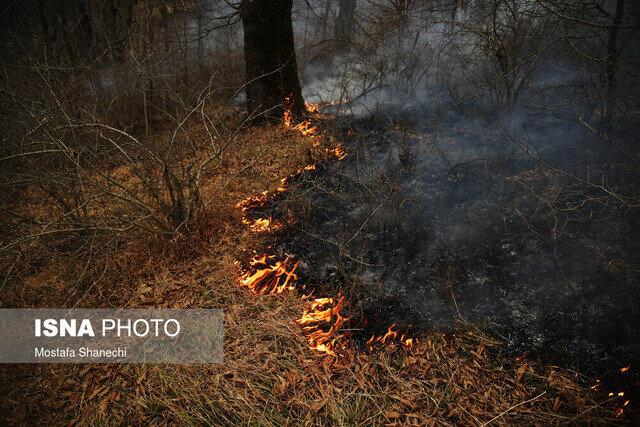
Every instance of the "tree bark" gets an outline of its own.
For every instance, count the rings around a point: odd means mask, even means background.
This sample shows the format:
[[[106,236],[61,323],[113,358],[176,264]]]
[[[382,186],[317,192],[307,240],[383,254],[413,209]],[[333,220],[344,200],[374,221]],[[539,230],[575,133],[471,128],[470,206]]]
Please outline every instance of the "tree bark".
[[[617,51],[617,42],[618,32],[621,25],[624,12],[624,0],[617,0],[616,7],[615,16],[613,20],[613,24],[609,31],[609,35],[607,53],[607,68],[606,77],[607,83],[611,86],[615,86],[615,69],[618,52]]]
[[[605,76],[606,101],[604,117],[604,124],[605,128],[609,127],[616,102],[616,65],[618,54],[617,44],[618,32],[621,25],[624,12],[624,0],[617,0],[616,7],[615,16],[613,20],[613,24],[609,31],[609,36],[607,50],[607,64]]]
[[[336,42],[338,50],[349,50],[350,42],[353,30],[353,26],[355,17],[356,4],[356,0],[339,0],[339,10],[336,25]]]
[[[328,26],[329,16],[332,0],[326,0],[325,3],[323,19],[322,30],[320,40],[322,41],[326,41],[328,36]]]
[[[292,0],[243,0],[241,6],[241,16],[244,32],[244,47],[246,78],[247,111],[254,121],[269,121],[280,120],[284,113],[285,98],[289,98],[291,111],[294,116],[301,116],[306,110],[298,75],[291,16]]]

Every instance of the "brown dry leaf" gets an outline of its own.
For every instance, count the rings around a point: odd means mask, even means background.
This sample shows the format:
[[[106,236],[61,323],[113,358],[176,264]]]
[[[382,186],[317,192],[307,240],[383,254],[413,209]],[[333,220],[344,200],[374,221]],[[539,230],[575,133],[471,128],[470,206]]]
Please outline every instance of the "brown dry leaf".
[[[412,409],[416,409],[419,405],[408,399],[397,395],[392,395],[388,397],[390,397],[398,401],[404,405]]]
[[[389,411],[385,413],[385,417],[388,419],[392,420],[393,419],[397,419],[402,417],[402,414],[396,411]]]
[[[325,406],[328,400],[329,399],[323,398],[322,399],[318,399],[311,407],[310,409],[311,413],[316,413]]]
[[[107,389],[107,387],[108,386],[104,385],[100,387],[99,387],[93,391],[93,392],[89,397],[87,400],[90,400],[97,395]]]
[[[516,372],[516,382],[520,382],[520,381],[522,377],[526,371],[528,367],[528,365],[529,364],[525,363],[524,364],[520,366]]]
[[[106,412],[107,409],[109,405],[109,399],[105,397],[99,406],[99,410],[103,413]]]

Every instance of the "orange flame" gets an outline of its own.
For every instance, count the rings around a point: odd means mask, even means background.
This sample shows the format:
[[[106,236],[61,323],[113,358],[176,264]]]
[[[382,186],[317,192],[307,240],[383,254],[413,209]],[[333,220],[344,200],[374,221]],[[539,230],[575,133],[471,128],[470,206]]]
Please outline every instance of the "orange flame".
[[[334,298],[320,298],[314,300],[297,321],[301,326],[311,349],[337,357],[337,348],[342,346],[340,340],[347,336],[347,332],[339,332],[344,329],[348,320],[339,313],[345,307],[345,298],[339,294]],[[271,262],[273,256],[264,255],[253,259],[248,270],[241,274],[239,285],[259,294],[279,294],[289,290],[294,290],[297,277],[295,271],[299,262],[291,264],[291,256],[283,261]],[[316,164],[310,164],[291,175],[282,179],[281,186],[274,192],[265,191],[258,196],[249,198],[240,202],[236,206],[243,214],[242,222],[250,227],[251,231],[260,232],[282,228],[283,224],[270,218],[253,220],[248,219],[245,215],[249,210],[266,207],[271,203],[274,194],[286,191],[291,181],[305,172],[316,169]],[[292,97],[285,97],[284,125],[305,135],[318,136],[318,126],[309,120],[294,125],[292,109],[293,105]],[[339,144],[336,148],[326,151],[340,159],[346,158],[346,150]],[[305,104],[309,112],[318,112],[321,104]],[[381,339],[384,343],[392,334],[394,339],[397,333],[391,331]],[[414,339],[409,339],[404,342],[409,347],[414,344]],[[338,102],[333,102],[323,105],[332,105]],[[310,297],[302,295],[304,300]],[[400,340],[404,341],[404,334]]]
[[[345,100],[341,100],[324,103],[310,104],[305,101],[305,105],[308,111],[314,113],[318,113],[320,109],[320,108],[333,105],[340,104],[344,102],[349,102],[350,99],[343,99]]]
[[[308,111],[314,113],[318,113],[321,106],[320,104],[310,104],[305,101],[305,105]]]
[[[295,289],[295,283],[297,276],[294,272],[298,265],[299,261],[290,266],[291,256],[283,261],[277,261],[273,266],[269,266],[269,259],[273,258],[265,255],[260,258],[254,258],[250,264],[251,268],[240,276],[240,286],[245,287],[257,294],[280,294],[286,291]]]
[[[257,233],[269,231],[274,231],[282,228],[285,226],[278,221],[270,218],[266,219],[250,219],[246,216],[248,211],[265,207],[271,203],[271,199],[277,194],[288,190],[287,188],[281,187],[274,192],[264,191],[258,196],[248,198],[236,204],[236,208],[240,209],[242,214],[242,223],[249,226],[250,230]]]
[[[294,124],[294,119],[292,111],[294,102],[291,94],[289,97],[285,97],[284,102],[285,109],[284,114],[284,123],[286,127],[296,130],[302,133],[302,135],[319,136],[319,129],[318,125],[314,123],[314,120],[306,120],[298,124]],[[310,104],[305,101],[306,109],[311,113],[318,113],[322,107],[338,104],[349,101],[349,99],[342,100],[319,104]]]
[[[344,159],[347,155],[347,154],[346,150],[342,147],[342,144],[338,144],[335,149],[326,149],[327,153],[332,154],[340,160]]]
[[[338,294],[337,299],[331,298],[323,298],[315,299],[304,312],[301,318],[296,321],[301,325],[307,337],[308,343],[311,349],[334,356],[337,356],[336,350],[340,343],[339,341],[347,335],[344,333],[338,333],[345,325],[347,318],[343,317],[340,313],[345,304],[344,296]]]
[[[236,204],[236,208],[240,209],[244,212],[250,209],[254,209],[267,206],[270,202],[268,197],[269,191],[264,191],[258,196],[248,198]]]
[[[366,343],[366,344],[371,352],[375,345],[382,344],[388,344],[397,341],[408,348],[412,348],[416,344],[418,343],[418,340],[413,338],[406,338],[406,332],[401,335],[397,329],[397,324],[392,324],[389,328],[387,332],[383,335],[377,336],[372,336]]]
[[[294,102],[291,97],[285,97],[284,106],[285,104],[284,119],[284,123],[286,127],[299,131],[304,136],[317,134],[319,129],[317,125],[313,124],[313,122],[309,120],[304,121],[296,125],[293,124],[293,115],[292,110]],[[310,111],[316,111],[320,106],[316,104],[310,105],[305,103],[307,107]]]
[[[254,232],[259,233],[270,231],[273,231],[284,228],[283,224],[276,220],[268,219],[261,219],[251,220],[243,218],[242,222],[246,225],[248,225],[250,230]]]

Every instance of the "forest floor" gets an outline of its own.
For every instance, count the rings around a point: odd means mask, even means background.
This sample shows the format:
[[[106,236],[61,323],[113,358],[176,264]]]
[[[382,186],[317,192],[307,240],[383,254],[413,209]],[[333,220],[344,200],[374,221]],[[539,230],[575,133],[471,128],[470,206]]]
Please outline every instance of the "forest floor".
[[[78,307],[114,307],[223,308],[225,318],[224,363],[213,365],[64,364],[8,365],[0,366],[0,419],[11,424],[150,424],[183,423],[187,424],[336,425],[513,424],[571,424],[624,422],[589,386],[577,383],[572,373],[522,358],[516,361],[502,359],[489,349],[499,344],[479,333],[471,332],[456,336],[443,336],[435,332],[425,335],[413,348],[394,343],[367,352],[348,346],[336,357],[311,351],[297,322],[309,302],[292,292],[276,295],[257,295],[239,287],[236,260],[245,258],[254,248],[267,247],[270,237],[249,232],[234,205],[265,190],[277,188],[282,178],[307,165],[310,157],[321,159],[325,152],[311,138],[277,125],[243,130],[226,163],[226,173],[237,177],[229,183],[216,176],[204,183],[203,195],[217,195],[212,203],[206,230],[199,239],[179,239],[163,245],[142,239],[131,241],[114,262],[129,274],[119,280],[84,291]],[[51,261],[20,286],[2,292],[2,307],[54,307],[69,303],[65,277],[67,266]]]

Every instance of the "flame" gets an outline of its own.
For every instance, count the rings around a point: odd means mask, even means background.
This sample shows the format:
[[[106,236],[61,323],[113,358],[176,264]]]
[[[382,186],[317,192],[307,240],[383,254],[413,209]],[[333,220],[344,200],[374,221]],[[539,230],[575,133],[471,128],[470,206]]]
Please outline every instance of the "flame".
[[[319,136],[319,127],[311,120],[304,121],[298,124],[294,124],[292,110],[294,101],[291,94],[289,97],[285,97],[284,106],[285,104],[284,121],[285,126],[291,129],[299,131],[302,135],[315,137]],[[327,153],[332,154],[340,160],[344,159],[347,155],[346,151],[342,146],[342,144],[337,144],[339,145],[332,149],[326,148]],[[327,106],[349,101],[349,99],[337,101],[322,104],[309,104],[305,102],[307,109],[311,112],[318,112],[321,106]],[[312,145],[317,146],[321,143],[317,142]]]
[[[305,105],[308,111],[312,113],[318,113],[321,106],[320,104],[310,104],[305,101]]]
[[[397,324],[394,324],[389,327],[387,332],[383,335],[377,336],[373,335],[366,343],[366,344],[371,352],[375,345],[384,344],[389,344],[395,341],[397,341],[408,348],[412,348],[414,345],[418,343],[418,340],[413,338],[406,338],[407,331],[401,335],[397,329]]]
[[[284,115],[284,123],[286,127],[299,131],[303,136],[312,135],[316,135],[319,130],[318,126],[311,121],[312,120],[307,120],[295,125],[294,126],[293,119],[293,115],[292,110],[294,102],[291,96],[285,98],[284,104],[285,108]],[[315,111],[319,108],[319,104],[312,104],[310,110],[310,105],[305,103],[307,107],[310,111]]]
[[[626,366],[628,367],[624,367],[620,369],[620,372],[624,372],[623,373],[629,370],[630,368],[630,366]]]
[[[270,218],[268,219],[262,219],[250,220],[243,217],[242,222],[246,225],[248,225],[250,230],[254,232],[259,233],[270,231],[273,231],[284,228],[284,225],[278,221]]]
[[[338,293],[335,298],[320,298],[313,300],[297,322],[302,328],[310,348],[337,357],[337,350],[342,347],[341,340],[347,336],[348,332],[344,332],[348,318],[343,317],[340,312],[345,307],[345,297]],[[250,267],[239,276],[239,285],[259,294],[280,294],[286,291],[294,291],[297,279],[295,272],[299,262],[292,263],[292,257],[288,257],[283,261],[272,262],[274,257],[266,254],[259,258],[254,258],[250,263]],[[294,174],[281,179],[281,186],[274,192],[264,191],[260,195],[248,198],[240,202],[235,206],[242,211],[242,222],[255,232],[262,232],[282,228],[283,224],[270,218],[253,220],[246,217],[248,211],[268,206],[272,201],[274,195],[287,191],[291,182],[305,172],[317,169],[316,164],[310,164],[299,170]],[[284,123],[286,127],[299,131],[304,135],[319,136],[319,126],[310,120],[295,124],[292,111],[293,103],[292,96],[285,98]],[[326,149],[328,153],[335,155],[339,159],[346,157],[346,151],[340,144],[333,149]],[[321,104],[305,104],[309,112],[319,112]],[[390,330],[380,341],[395,339],[398,333]],[[405,341],[404,334],[401,339],[409,347],[413,346],[414,340],[410,338]],[[312,296],[303,294],[302,298],[307,299]],[[338,102],[332,102],[324,105],[332,105]],[[317,142],[314,146],[321,144]]]
[[[269,193],[268,191],[264,191],[258,196],[250,197],[236,204],[236,208],[240,209],[244,212],[250,209],[254,209],[263,207],[267,206],[270,202],[268,197]]]
[[[286,291],[295,289],[295,282],[298,276],[294,273],[298,265],[299,261],[291,265],[291,257],[287,257],[284,261],[277,261],[273,266],[269,266],[269,260],[273,258],[263,254],[263,257],[253,259],[250,264],[250,269],[240,276],[240,286],[245,287],[257,294],[280,294]]]
[[[312,113],[318,113],[320,109],[320,108],[333,105],[340,104],[344,102],[349,102],[350,99],[347,98],[347,99],[335,101],[324,103],[310,104],[305,101],[305,105],[308,111]]]
[[[309,135],[314,136],[318,136],[319,132],[319,128],[317,124],[315,124],[313,120],[305,120],[298,124],[294,124],[292,111],[294,103],[293,98],[293,94],[284,98],[284,104],[285,108],[284,113],[284,123],[286,127],[299,131],[302,135],[307,136]],[[310,104],[305,101],[305,105],[307,110],[312,113],[318,113],[321,108],[327,106],[338,104],[349,101],[349,99],[342,100],[319,104]]]
[[[326,149],[327,153],[332,154],[340,160],[344,159],[347,155],[347,154],[346,150],[342,147],[342,144],[338,144],[334,149]]]
[[[307,337],[307,341],[310,348],[317,351],[334,356],[337,356],[336,350],[340,345],[340,340],[346,336],[346,333],[338,333],[344,326],[348,319],[342,316],[339,312],[344,308],[345,302],[345,297],[338,294],[336,298],[319,298],[314,300],[304,312],[301,318],[296,321],[301,325]]]
[[[240,209],[242,216],[242,223],[249,226],[250,230],[257,233],[277,230],[285,227],[282,223],[274,219],[251,219],[247,217],[247,212],[254,209],[264,208],[270,205],[274,196],[282,192],[287,191],[287,188],[280,187],[274,192],[264,191],[258,196],[250,197],[236,204],[236,208]]]

